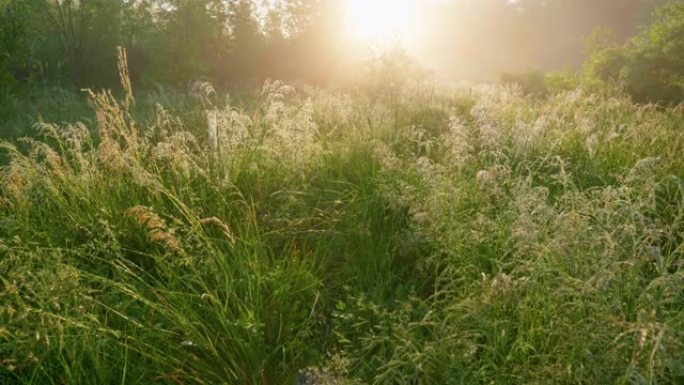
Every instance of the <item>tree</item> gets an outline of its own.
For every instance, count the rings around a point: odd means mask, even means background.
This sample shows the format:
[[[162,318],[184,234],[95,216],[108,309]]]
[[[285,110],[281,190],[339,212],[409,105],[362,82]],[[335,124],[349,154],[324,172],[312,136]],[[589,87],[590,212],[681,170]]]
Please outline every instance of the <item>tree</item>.
[[[291,40],[291,49],[292,61],[294,69],[293,76],[316,83],[322,83],[334,76],[345,60],[342,49],[343,43],[342,35],[340,2],[332,0],[294,0],[286,2],[288,12],[288,30],[292,31]]]
[[[260,26],[254,12],[254,5],[252,0],[232,0],[230,4],[230,11],[229,15],[231,44],[229,69],[230,71],[230,77],[234,82],[238,79],[247,80],[259,77],[263,72],[264,37],[261,32]]]
[[[121,44],[120,33],[124,2],[107,0],[43,0],[43,12],[48,23],[46,35],[57,39],[64,62],[71,79],[76,85],[97,84],[107,85],[112,83],[116,77],[116,46]]]
[[[276,78],[282,78],[288,75],[289,66],[287,63],[287,43],[283,29],[283,21],[284,11],[279,3],[268,11],[265,23],[264,29],[266,41],[265,53],[265,59],[266,65],[265,69],[268,76]]]
[[[624,44],[611,43],[605,39],[605,32],[597,32],[590,41],[594,42],[590,55],[585,65],[585,72],[589,81],[611,84],[619,83],[637,102],[650,103],[675,104],[684,102],[684,2],[672,2],[660,8],[654,13],[653,22],[649,27]]]
[[[7,0],[0,4],[0,84],[4,86],[3,88],[9,88],[16,80],[13,72],[18,56],[26,53],[25,21],[24,16],[21,11],[21,3],[10,2]],[[0,97],[5,93],[3,92]]]
[[[157,17],[158,28],[154,44],[156,51],[154,55],[155,79],[177,85],[183,85],[206,76],[211,72],[211,57],[213,50],[218,49],[216,42],[217,18],[209,12],[213,0],[174,0],[166,6],[158,8]]]
[[[684,2],[672,2],[655,11],[653,24],[647,29],[630,41],[627,46],[628,65],[624,69],[626,89],[638,102],[658,102],[668,104],[684,103]]]
[[[36,16],[40,14],[43,7],[44,0],[1,0],[0,5],[0,84],[3,88],[8,89],[20,82],[29,83],[33,82],[36,67],[40,64],[36,57],[36,47],[41,39],[42,31],[41,27],[44,23],[40,22]]]
[[[131,81],[134,83],[142,83],[145,79],[145,75],[152,75],[151,70],[152,56],[155,52],[155,48],[152,43],[152,39],[158,26],[155,22],[154,11],[158,3],[154,0],[137,0],[133,1],[124,1],[120,34],[120,44],[126,48]]]

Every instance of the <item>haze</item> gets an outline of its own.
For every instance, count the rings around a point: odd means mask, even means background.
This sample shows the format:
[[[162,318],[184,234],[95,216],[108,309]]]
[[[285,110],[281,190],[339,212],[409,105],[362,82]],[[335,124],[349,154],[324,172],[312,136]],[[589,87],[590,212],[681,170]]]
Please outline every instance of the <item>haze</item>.
[[[392,9],[398,9],[399,18],[404,18],[404,25],[397,29],[400,33],[398,42],[406,48],[413,58],[434,71],[440,77],[481,81],[494,80],[501,72],[518,72],[532,70],[563,70],[575,68],[584,60],[582,40],[597,27],[606,27],[613,31],[620,42],[636,32],[639,26],[648,22],[651,11],[664,2],[660,0],[468,0],[432,1],[412,0],[412,5],[400,2],[392,8],[389,2],[379,1],[387,5],[387,14],[384,19],[395,25],[397,17]],[[366,7],[366,16],[369,22],[382,18],[373,16],[374,7]],[[406,9],[410,9],[410,16],[405,18]]]

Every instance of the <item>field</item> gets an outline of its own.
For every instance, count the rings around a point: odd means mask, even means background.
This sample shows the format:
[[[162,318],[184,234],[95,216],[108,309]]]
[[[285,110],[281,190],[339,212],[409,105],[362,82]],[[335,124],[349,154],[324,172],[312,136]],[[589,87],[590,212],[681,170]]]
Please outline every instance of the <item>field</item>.
[[[234,98],[199,83],[189,95],[163,91],[134,95],[126,81],[121,95],[95,91],[41,107],[42,120],[73,123],[39,123],[33,131],[16,130],[3,145],[0,191],[0,384],[551,384],[684,384],[684,109],[634,105],[626,96],[592,94],[580,89],[541,97],[526,96],[517,88],[485,86],[437,86],[423,82],[396,87],[329,90],[271,82],[249,97]],[[16,139],[29,131],[31,139]]]

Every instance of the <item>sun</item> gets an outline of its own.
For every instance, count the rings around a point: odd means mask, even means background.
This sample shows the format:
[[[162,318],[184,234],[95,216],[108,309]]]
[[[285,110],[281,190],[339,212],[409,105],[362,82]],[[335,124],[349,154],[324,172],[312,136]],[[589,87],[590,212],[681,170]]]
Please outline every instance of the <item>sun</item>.
[[[384,45],[405,40],[410,32],[412,20],[412,13],[415,0],[344,0],[347,27],[352,38],[373,45]]]

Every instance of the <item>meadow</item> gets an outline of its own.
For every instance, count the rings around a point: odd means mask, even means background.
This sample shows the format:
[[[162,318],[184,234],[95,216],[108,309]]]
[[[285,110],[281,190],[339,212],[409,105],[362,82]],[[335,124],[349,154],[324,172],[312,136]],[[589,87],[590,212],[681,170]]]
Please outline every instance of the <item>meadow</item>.
[[[684,383],[684,108],[634,104],[627,96],[576,89],[543,96],[527,96],[517,87],[437,85],[414,81],[400,86],[335,90],[272,82],[242,100],[199,82],[188,95],[164,91],[134,94],[122,65],[124,92],[91,91],[47,106],[38,122],[1,143],[3,162],[0,186],[0,384],[675,384]]]

